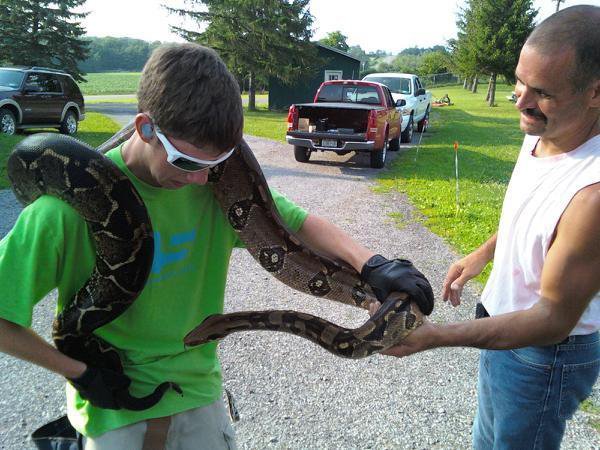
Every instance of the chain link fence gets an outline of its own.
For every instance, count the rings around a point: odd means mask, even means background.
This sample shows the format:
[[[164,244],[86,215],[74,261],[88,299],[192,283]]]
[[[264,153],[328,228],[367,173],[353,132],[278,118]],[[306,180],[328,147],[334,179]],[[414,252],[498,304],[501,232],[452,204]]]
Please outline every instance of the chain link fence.
[[[433,74],[421,76],[419,78],[426,88],[432,88],[437,87],[459,85],[463,85],[465,78],[459,75],[449,72],[445,73]],[[485,75],[481,75],[477,77],[478,84],[487,84],[489,81],[489,76]],[[471,77],[467,81],[469,85],[473,82]]]

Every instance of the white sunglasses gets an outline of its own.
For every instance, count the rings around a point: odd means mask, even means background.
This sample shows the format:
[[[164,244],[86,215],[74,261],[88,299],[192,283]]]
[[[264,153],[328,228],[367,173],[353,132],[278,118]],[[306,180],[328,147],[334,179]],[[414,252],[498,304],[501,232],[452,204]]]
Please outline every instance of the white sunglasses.
[[[167,162],[179,169],[188,172],[195,172],[207,169],[215,166],[221,163],[227,159],[233,154],[235,147],[230,150],[215,160],[205,160],[192,157],[179,151],[160,130],[158,127],[155,127],[155,134],[163,146],[167,154]]]

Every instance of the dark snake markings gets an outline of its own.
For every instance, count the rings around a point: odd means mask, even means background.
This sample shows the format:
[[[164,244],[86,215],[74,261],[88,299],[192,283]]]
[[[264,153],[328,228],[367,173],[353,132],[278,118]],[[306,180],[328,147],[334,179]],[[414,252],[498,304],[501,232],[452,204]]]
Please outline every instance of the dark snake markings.
[[[141,198],[127,177],[102,153],[129,138],[134,130],[128,126],[96,150],[70,137],[56,134],[39,134],[28,137],[18,144],[8,160],[7,171],[17,198],[26,205],[45,194],[53,195],[65,201],[83,216],[91,230],[96,246],[96,265],[89,279],[55,320],[53,327],[53,340],[60,351],[87,364],[124,372],[118,351],[92,331],[112,321],[128,308],[143,289],[152,265],[153,243],[151,223]],[[210,180],[214,185],[214,193],[226,216],[254,258],[279,280],[298,291],[366,309],[375,298],[369,286],[362,282],[354,269],[311,251],[283,223],[276,210],[260,167],[248,145],[243,140],[232,157],[211,171]],[[283,331],[309,339],[338,356],[360,358],[382,351],[397,343],[422,323],[422,312],[402,292],[391,295],[378,311],[361,326],[355,329],[344,328],[312,315],[293,311],[272,311],[242,312],[209,316],[185,337],[185,344],[191,346],[222,338],[236,331],[261,330]],[[126,389],[119,393],[118,400],[121,407],[134,410],[146,409],[156,404],[168,389],[181,390],[173,382],[164,382],[144,398],[132,397]]]

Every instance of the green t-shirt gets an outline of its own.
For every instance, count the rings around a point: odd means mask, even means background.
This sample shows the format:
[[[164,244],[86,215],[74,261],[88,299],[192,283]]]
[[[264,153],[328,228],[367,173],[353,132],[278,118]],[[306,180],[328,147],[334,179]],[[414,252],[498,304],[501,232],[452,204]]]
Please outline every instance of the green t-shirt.
[[[155,252],[151,274],[140,296],[121,316],[94,332],[119,349],[126,374],[133,380],[130,391],[134,396],[145,396],[163,381],[174,381],[183,388],[183,397],[170,389],[158,404],[144,411],[98,409],[80,398],[76,390],[67,383],[67,402],[69,419],[77,430],[88,436],[97,436],[107,431],[150,418],[170,415],[212,403],[221,396],[221,372],[214,343],[185,349],[183,337],[209,315],[222,312],[225,286],[230,256],[234,247],[243,245],[219,208],[210,186],[188,185],[175,191],[153,187],[136,178],[125,165],[118,147],[107,154],[131,180],[143,199],[150,215],[154,232]],[[89,277],[95,264],[94,246],[86,223],[70,206],[55,197],[43,196],[23,210],[11,232],[0,243],[0,317],[25,327],[31,327],[33,306],[53,289],[58,288],[58,310],[62,309]],[[302,225],[308,213],[272,189],[275,202],[281,215],[290,228],[296,232]]]

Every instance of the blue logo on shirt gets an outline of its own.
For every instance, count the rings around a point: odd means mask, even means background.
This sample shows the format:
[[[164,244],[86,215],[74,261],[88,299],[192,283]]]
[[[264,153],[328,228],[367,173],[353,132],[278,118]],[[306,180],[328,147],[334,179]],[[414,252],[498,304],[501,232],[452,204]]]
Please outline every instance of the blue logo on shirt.
[[[160,232],[156,231],[154,233],[154,257],[151,271],[152,275],[158,275],[162,273],[165,266],[184,260],[188,256],[190,252],[189,248],[177,249],[177,247],[193,242],[196,237],[196,230],[175,234],[171,236],[167,243],[164,242]],[[163,276],[159,276],[160,280],[164,278]],[[159,281],[158,279],[154,279],[154,281]]]

